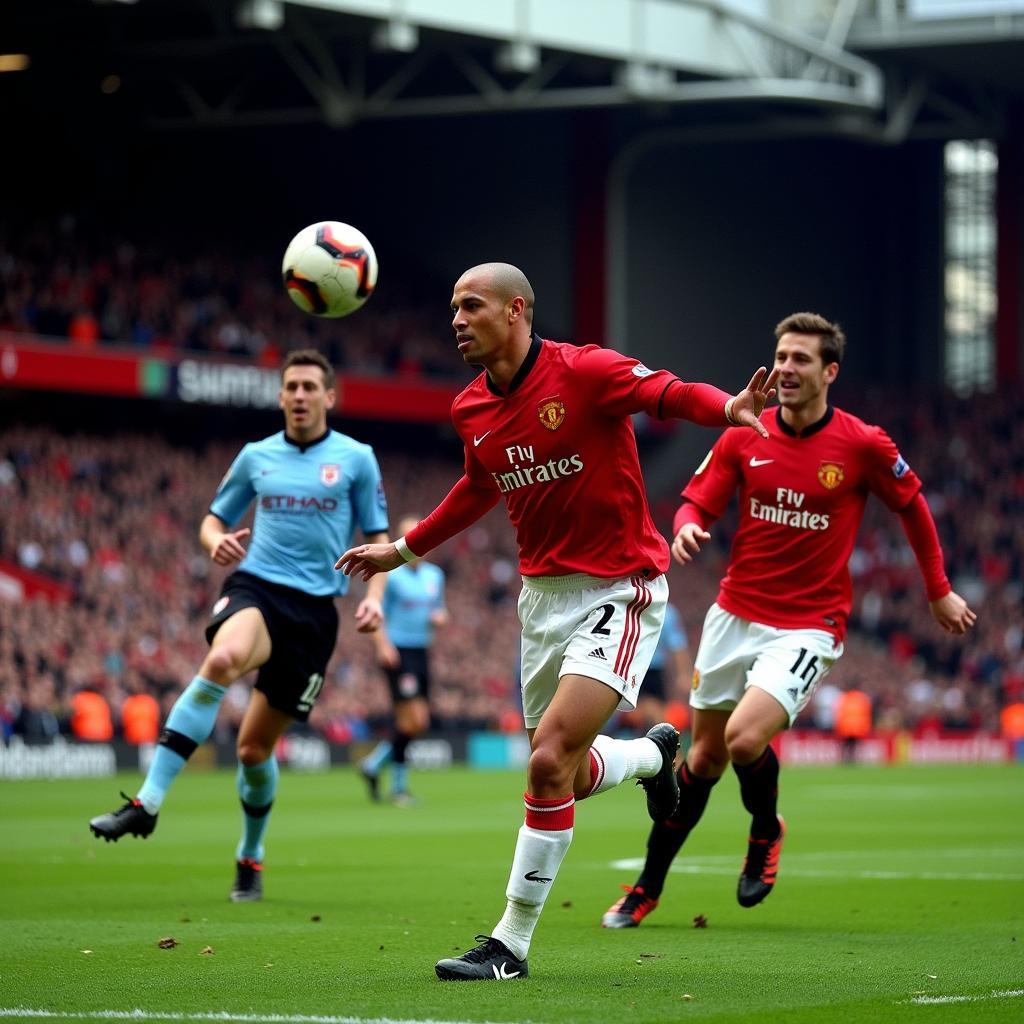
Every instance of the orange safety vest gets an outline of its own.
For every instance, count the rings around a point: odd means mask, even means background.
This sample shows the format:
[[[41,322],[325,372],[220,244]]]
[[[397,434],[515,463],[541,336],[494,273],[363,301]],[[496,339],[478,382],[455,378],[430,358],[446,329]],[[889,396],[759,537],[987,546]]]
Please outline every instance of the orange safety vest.
[[[1001,731],[1004,737],[1013,740],[1019,740],[1024,739],[1024,702],[1019,701],[1003,708],[1000,715]]]
[[[126,742],[132,744],[156,743],[159,733],[160,711],[159,705],[155,698],[148,694],[135,694],[126,698],[122,705],[121,713],[123,734]]]
[[[855,690],[841,692],[835,704],[835,734],[841,738],[863,738],[871,732],[872,720],[870,699],[865,693]]]
[[[108,741],[113,738],[114,730],[109,705],[103,696],[93,691],[83,690],[73,695],[71,702],[72,713],[70,722],[72,734],[79,739],[89,741]]]

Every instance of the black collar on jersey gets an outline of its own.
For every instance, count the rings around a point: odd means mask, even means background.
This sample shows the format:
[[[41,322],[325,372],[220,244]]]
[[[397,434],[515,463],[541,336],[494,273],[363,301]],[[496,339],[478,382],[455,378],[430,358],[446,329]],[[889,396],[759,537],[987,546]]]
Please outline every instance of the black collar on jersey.
[[[782,432],[792,437],[805,438],[818,432],[828,425],[834,414],[834,408],[829,402],[825,414],[817,421],[811,424],[798,433],[784,421],[782,414],[782,406],[778,407],[776,411],[776,421],[779,428]]]
[[[303,454],[310,448],[324,441],[331,434],[331,428],[328,427],[323,434],[308,442],[301,442],[292,438],[284,431],[284,437],[286,442],[298,448]]]
[[[531,338],[531,345],[523,362],[511,381],[507,391],[503,392],[496,387],[489,376],[485,373],[487,386],[491,393],[499,397],[506,397],[512,394],[527,376],[539,357],[543,343],[539,335],[532,333]]]

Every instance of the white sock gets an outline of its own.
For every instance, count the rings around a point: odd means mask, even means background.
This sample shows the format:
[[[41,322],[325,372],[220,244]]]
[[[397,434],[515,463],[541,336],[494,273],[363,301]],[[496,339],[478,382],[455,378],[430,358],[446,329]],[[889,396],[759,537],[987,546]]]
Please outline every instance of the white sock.
[[[495,938],[504,943],[518,959],[525,959],[528,955],[533,933],[549,892],[572,839],[573,828],[551,831],[536,829],[524,824],[520,829],[506,894],[507,906],[504,914],[491,934]]]
[[[616,786],[626,779],[645,778],[652,777],[661,769],[663,760],[660,748],[651,740],[645,737],[632,740],[616,740],[604,735],[598,735],[593,742],[590,752],[598,768],[595,784],[588,796],[596,795]]]

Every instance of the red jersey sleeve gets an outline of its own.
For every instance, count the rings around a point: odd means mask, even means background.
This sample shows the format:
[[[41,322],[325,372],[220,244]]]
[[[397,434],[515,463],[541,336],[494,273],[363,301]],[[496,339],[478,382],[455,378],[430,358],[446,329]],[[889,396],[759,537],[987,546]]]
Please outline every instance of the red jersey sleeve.
[[[433,511],[406,535],[405,540],[411,551],[418,556],[425,555],[431,550],[460,532],[479,519],[499,502],[500,494],[492,478],[466,450],[465,473]]]
[[[711,385],[683,382],[668,370],[652,370],[637,360],[614,351],[587,345],[580,352],[575,366],[579,379],[590,384],[596,405],[610,417],[644,412],[656,419],[684,418],[706,426],[726,426],[724,408],[731,395]]]
[[[729,431],[721,435],[682,492],[682,498],[698,507],[713,521],[724,513],[741,480],[735,445],[730,439],[736,436],[735,432]]]
[[[869,490],[883,500],[890,510],[899,512],[907,508],[923,487],[920,479],[903,458],[887,433],[879,427],[873,427],[868,429],[868,449],[866,455],[866,474]]]
[[[900,514],[901,523],[914,552],[924,580],[929,601],[938,600],[950,593],[952,588],[945,573],[943,556],[934,520],[923,494],[918,493]]]
[[[673,536],[677,535],[685,524],[697,524],[703,531],[715,520],[712,516],[693,503],[686,501],[678,509],[673,519]]]

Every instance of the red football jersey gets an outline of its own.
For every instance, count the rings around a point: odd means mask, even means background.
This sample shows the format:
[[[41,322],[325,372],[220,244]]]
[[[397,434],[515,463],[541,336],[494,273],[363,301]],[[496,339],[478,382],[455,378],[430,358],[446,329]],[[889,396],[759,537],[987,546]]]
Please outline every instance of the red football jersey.
[[[643,410],[653,416],[684,415],[702,422],[722,424],[725,393],[706,385],[684,383],[667,371],[652,371],[634,359],[593,345],[581,347],[534,338],[527,357],[506,394],[495,389],[484,372],[453,401],[452,421],[465,446],[465,475],[436,510],[406,536],[411,550],[422,553],[466,526],[502,497],[515,530],[520,552],[520,570],[524,576],[587,574],[604,579],[641,574],[651,578],[668,569],[668,547],[650,517],[630,415]]]
[[[732,430],[722,434],[683,492],[683,497],[716,518],[723,514],[734,491],[739,495],[739,524],[717,600],[722,608],[742,618],[784,629],[816,628],[831,631],[840,641],[844,635],[853,597],[848,563],[869,493],[877,495],[893,512],[904,510],[921,490],[921,481],[902,458],[886,432],[830,405],[824,418],[798,436],[783,422],[780,408],[767,411],[760,418],[771,434],[767,441],[752,431]]]

